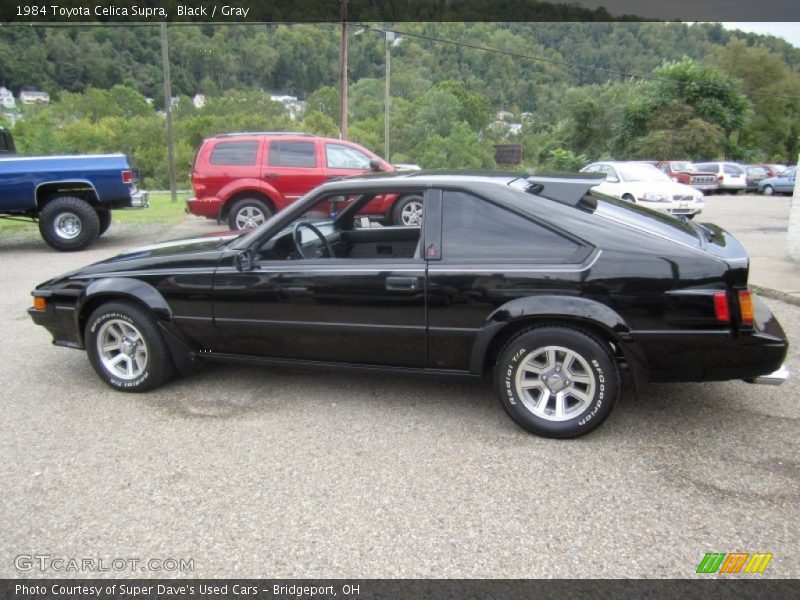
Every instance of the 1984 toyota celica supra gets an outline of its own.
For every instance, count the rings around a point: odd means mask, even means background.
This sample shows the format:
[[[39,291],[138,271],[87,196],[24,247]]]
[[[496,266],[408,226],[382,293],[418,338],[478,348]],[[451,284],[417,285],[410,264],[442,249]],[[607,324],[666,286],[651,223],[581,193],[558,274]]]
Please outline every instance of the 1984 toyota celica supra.
[[[708,381],[738,379],[777,384],[786,379],[787,340],[777,320],[747,286],[749,258],[735,238],[715,225],[693,223],[589,192],[599,181],[584,176],[527,178],[504,174],[421,173],[369,176],[327,183],[247,233],[169,242],[140,248],[48,281],[34,289],[33,320],[48,329],[57,345],[85,349],[99,377],[119,391],[142,392],[156,388],[177,372],[188,373],[203,360],[479,376],[492,373],[501,405],[516,423],[534,433],[555,437],[579,436],[593,429],[607,417],[619,396],[623,373],[638,388],[648,381]],[[379,226],[358,213],[376,195],[412,193],[424,197],[424,215],[421,227]]]

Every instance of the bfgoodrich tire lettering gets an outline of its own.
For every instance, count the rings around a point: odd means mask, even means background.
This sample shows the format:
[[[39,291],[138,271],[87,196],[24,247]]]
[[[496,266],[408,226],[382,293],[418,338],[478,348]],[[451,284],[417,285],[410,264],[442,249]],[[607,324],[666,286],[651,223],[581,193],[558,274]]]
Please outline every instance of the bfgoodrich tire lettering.
[[[93,367],[101,379],[114,389],[127,392],[144,392],[153,389],[167,380],[174,374],[175,367],[166,345],[151,315],[144,309],[134,304],[116,301],[103,304],[90,315],[86,325],[84,338],[88,356]]]
[[[501,405],[515,422],[526,430],[546,437],[565,438],[580,436],[596,428],[608,417],[619,395],[620,387],[618,370],[608,345],[588,332],[565,326],[543,325],[525,331],[513,338],[502,351],[496,365],[495,383]]]

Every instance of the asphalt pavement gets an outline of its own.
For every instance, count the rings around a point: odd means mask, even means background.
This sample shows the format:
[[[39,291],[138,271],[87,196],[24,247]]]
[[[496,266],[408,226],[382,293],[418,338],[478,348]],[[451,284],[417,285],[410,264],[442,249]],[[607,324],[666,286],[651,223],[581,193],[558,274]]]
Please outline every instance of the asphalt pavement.
[[[114,226],[93,248],[78,254],[60,254],[49,249],[33,233],[0,240],[4,276],[0,282],[0,483],[0,577],[88,576],[415,577],[691,577],[706,552],[768,552],[775,555],[762,577],[800,576],[800,474],[798,378],[776,388],[740,382],[650,385],[638,399],[628,391],[604,425],[583,439],[560,441],[536,437],[514,426],[500,407],[489,384],[437,378],[213,365],[196,376],[178,379],[151,394],[127,395],[110,390],[96,377],[83,352],[51,346],[48,332],[33,325],[25,313],[33,286],[54,275],[150,241],[217,229],[215,224],[190,217],[173,230]],[[711,197],[706,214],[738,234],[749,249],[769,263],[766,236],[780,235],[782,199]],[[142,563],[116,571],[54,571],[50,560],[89,559],[109,567],[114,559],[192,560],[193,570],[141,571]],[[792,340],[788,367],[799,374],[800,306],[766,299]],[[50,556],[26,562],[24,556]]]

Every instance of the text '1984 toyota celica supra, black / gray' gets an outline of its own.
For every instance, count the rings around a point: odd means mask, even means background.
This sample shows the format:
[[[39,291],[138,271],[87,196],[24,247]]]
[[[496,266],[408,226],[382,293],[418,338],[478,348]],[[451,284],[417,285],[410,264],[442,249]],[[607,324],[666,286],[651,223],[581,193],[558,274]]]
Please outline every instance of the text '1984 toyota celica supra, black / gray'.
[[[786,379],[787,339],[777,320],[747,286],[749,258],[737,240],[719,227],[682,220],[590,191],[599,181],[585,176],[533,177],[505,174],[418,173],[370,175],[326,183],[251,231],[150,245],[57,277],[35,288],[30,316],[52,334],[55,344],[86,350],[96,373],[115,390],[135,392],[151,391],[178,372],[189,373],[205,360],[442,374],[480,377],[492,373],[501,405],[516,423],[535,434],[571,438],[589,432],[610,415],[624,380],[639,388],[648,381],[713,381],[736,379],[776,384]],[[361,211],[375,197],[411,193],[424,198],[420,227],[380,226]]]

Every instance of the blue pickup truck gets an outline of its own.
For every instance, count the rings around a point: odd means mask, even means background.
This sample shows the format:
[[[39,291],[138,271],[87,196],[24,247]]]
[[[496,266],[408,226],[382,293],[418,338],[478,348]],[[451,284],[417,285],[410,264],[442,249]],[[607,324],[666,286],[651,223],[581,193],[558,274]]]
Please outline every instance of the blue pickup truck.
[[[144,208],[148,206],[148,193],[137,189],[135,173],[124,154],[67,156],[19,157],[9,152],[0,154],[0,218],[19,219],[38,221],[41,236],[50,246],[61,251],[84,250],[109,228],[111,221],[111,210],[125,208]]]

